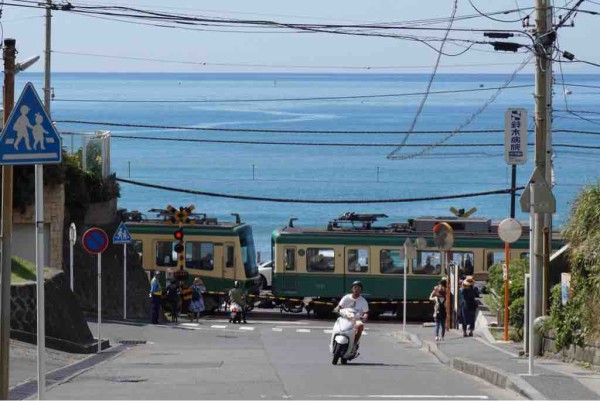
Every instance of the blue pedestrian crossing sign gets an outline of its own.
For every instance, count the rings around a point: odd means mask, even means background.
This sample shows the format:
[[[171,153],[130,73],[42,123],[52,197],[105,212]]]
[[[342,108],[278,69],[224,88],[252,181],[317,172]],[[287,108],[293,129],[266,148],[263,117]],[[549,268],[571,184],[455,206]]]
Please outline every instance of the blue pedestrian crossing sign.
[[[28,82],[12,111],[0,136],[0,165],[24,165],[60,163],[62,154],[61,139],[44,108],[42,102],[31,82]]]
[[[130,234],[126,226],[123,222],[121,222],[114,234],[113,239],[113,244],[128,244],[132,242],[132,239]]]

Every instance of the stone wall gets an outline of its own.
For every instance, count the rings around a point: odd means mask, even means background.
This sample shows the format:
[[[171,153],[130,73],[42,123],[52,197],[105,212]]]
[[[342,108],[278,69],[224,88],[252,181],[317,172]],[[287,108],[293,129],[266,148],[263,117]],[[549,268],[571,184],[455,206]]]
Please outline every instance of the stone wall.
[[[50,186],[45,184],[44,189],[44,222],[50,225],[50,258],[49,265],[54,268],[58,268],[62,267],[63,247],[64,207],[65,201],[64,184]],[[24,214],[15,209],[13,216],[13,224],[31,224],[34,228],[35,220],[35,205],[31,205],[26,207]],[[35,249],[33,252],[33,258],[27,258],[35,264]]]
[[[551,332],[547,332],[544,336],[543,346],[545,355],[551,356],[566,362],[571,362],[575,361],[588,363],[600,367],[600,342],[587,345],[583,347],[573,346],[557,351],[554,334]]]
[[[111,224],[115,220],[117,207],[117,199],[115,198],[106,202],[90,203],[85,216],[85,224],[94,225],[104,225]]]
[[[77,241],[74,247],[74,293],[82,309],[91,316],[95,316],[97,312],[97,256],[89,254],[84,250],[81,244],[81,236],[90,226],[77,226]],[[102,255],[102,315],[108,317],[123,318],[123,245],[115,245],[111,243],[108,248]],[[132,247],[128,247],[127,260],[127,318],[149,320],[150,316],[149,282],[137,254],[133,252]],[[118,226],[118,222],[105,226],[95,225],[105,230],[110,239],[113,235]],[[65,251],[64,260],[69,261],[69,250],[68,239],[65,239]],[[69,273],[69,265],[65,262],[65,271]]]
[[[80,344],[88,344],[92,342],[93,338],[83,314],[74,295],[70,290],[66,281],[64,273],[59,271],[54,271],[46,274],[45,287],[45,319],[47,336]],[[37,295],[35,282],[27,282],[19,284],[12,284],[11,289],[11,329],[29,333],[37,333]]]

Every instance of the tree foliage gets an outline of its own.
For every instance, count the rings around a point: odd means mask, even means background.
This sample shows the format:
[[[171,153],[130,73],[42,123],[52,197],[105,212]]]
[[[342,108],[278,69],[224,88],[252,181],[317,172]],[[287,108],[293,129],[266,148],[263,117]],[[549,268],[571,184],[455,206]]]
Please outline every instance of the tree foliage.
[[[529,263],[528,259],[519,259],[510,262],[510,269],[509,276],[510,280],[509,289],[509,298],[510,302],[509,309],[509,323],[520,332],[523,326],[524,310],[524,275],[529,272]],[[488,286],[499,296],[501,308],[504,304],[504,281],[502,264],[495,264],[490,268],[488,278]]]
[[[595,315],[600,309],[600,179],[597,184],[587,186],[581,192],[573,205],[569,219],[564,232],[565,237],[570,245],[569,254],[569,262],[571,270],[571,284],[570,297],[567,305],[563,306],[560,300],[560,289],[554,289],[551,313],[551,323],[559,338],[559,346],[564,347],[573,344],[582,345],[585,339],[591,341],[600,339],[600,319]]]

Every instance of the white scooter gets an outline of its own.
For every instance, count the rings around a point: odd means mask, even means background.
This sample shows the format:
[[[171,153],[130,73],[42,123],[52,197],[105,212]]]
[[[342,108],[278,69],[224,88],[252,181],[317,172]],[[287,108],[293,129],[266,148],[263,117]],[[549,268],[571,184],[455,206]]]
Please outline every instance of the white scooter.
[[[334,325],[330,343],[330,351],[333,356],[332,364],[337,365],[339,359],[344,366],[347,362],[358,357],[358,346],[354,346],[356,331],[355,327],[356,317],[356,311],[350,308],[346,308],[339,311],[339,316]]]

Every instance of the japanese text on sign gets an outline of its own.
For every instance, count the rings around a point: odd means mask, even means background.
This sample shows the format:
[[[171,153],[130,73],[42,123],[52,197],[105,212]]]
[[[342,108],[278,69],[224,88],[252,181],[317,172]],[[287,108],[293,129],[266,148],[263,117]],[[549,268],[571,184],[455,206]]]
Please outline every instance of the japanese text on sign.
[[[525,164],[527,160],[527,113],[525,109],[508,109],[505,114],[505,159],[508,165]]]

